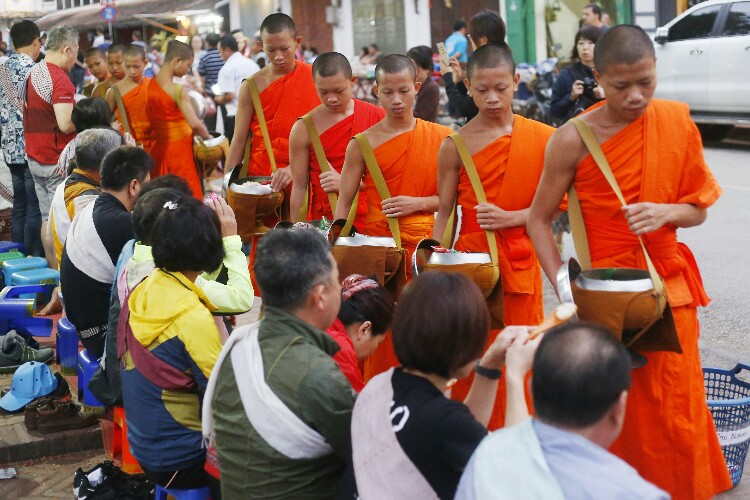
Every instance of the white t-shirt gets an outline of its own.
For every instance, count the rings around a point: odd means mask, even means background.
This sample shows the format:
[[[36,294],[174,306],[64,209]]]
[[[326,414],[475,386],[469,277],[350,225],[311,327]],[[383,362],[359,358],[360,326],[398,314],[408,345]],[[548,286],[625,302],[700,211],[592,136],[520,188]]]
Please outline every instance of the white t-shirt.
[[[238,96],[242,82],[246,78],[260,70],[259,66],[251,60],[241,55],[238,51],[228,58],[218,74],[218,85],[221,93],[234,93],[234,100],[225,104],[228,116],[236,116],[238,101]]]

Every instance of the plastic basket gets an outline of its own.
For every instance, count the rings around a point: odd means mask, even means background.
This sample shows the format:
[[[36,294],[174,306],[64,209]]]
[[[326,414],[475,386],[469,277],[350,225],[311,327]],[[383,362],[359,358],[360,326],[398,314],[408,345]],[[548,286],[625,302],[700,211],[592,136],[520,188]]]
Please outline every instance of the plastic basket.
[[[712,414],[722,449],[734,486],[739,483],[743,473],[745,461],[750,445],[750,383],[738,379],[737,375],[744,370],[750,371],[750,366],[743,364],[737,364],[733,369],[727,370],[712,368],[704,368],[703,372],[708,406]]]

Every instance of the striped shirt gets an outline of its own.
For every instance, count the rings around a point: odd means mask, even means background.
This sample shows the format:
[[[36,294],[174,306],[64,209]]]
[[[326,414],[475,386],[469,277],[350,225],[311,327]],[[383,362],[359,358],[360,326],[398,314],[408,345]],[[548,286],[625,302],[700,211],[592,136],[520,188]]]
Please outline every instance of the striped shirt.
[[[205,77],[205,90],[210,91],[211,86],[217,83],[219,71],[224,65],[224,61],[216,48],[210,48],[201,58],[198,67],[198,71],[199,75]]]

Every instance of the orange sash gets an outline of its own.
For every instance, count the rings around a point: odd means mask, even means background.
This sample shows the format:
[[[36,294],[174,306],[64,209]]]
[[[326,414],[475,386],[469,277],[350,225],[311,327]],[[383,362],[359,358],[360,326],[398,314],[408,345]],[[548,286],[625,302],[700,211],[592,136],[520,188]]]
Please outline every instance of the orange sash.
[[[153,137],[152,126],[148,111],[148,88],[151,78],[144,77],[141,83],[136,87],[132,89],[122,96],[122,100],[125,108],[134,140],[138,143],[141,143],[146,151],[150,153],[153,147]],[[121,124],[124,123],[118,108],[116,111],[118,120]]]

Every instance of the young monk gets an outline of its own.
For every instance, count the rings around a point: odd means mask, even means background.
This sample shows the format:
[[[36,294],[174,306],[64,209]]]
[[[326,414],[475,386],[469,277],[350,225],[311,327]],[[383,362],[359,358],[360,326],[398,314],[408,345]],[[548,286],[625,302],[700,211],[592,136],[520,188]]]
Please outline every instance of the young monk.
[[[86,86],[83,92],[86,97],[94,97],[105,98],[107,88],[100,86],[99,95],[94,96],[92,94],[98,83],[104,82],[113,77],[108,68],[106,55],[102,49],[98,48],[92,48],[85,53],[85,63],[93,77],[96,78],[96,82]]]
[[[535,325],[541,323],[544,314],[541,269],[525,227],[528,213],[544,166],[544,152],[548,140],[554,131],[553,127],[512,114],[512,98],[519,81],[510,48],[504,45],[484,45],[474,52],[468,63],[466,84],[478,109],[478,115],[461,128],[458,134],[471,155],[487,198],[487,204],[478,202],[453,138],[444,139],[438,157],[438,182],[440,205],[433,232],[433,238],[441,241],[449,218],[456,204],[461,206],[461,229],[454,247],[458,251],[489,252],[486,230],[494,231],[497,242],[500,272],[503,290],[503,321],[505,325]],[[504,383],[500,383],[498,395],[489,428],[493,430],[503,426],[505,407]],[[459,382],[451,391],[456,400],[464,400],[471,385],[471,378]],[[490,345],[499,331],[494,331],[489,340]]]
[[[650,38],[640,27],[624,25],[610,29],[596,44],[594,74],[608,100],[582,116],[600,144],[628,205],[622,206],[587,149],[572,122],[562,126],[549,141],[542,178],[529,215],[528,229],[543,268],[553,284],[561,261],[551,230],[551,220],[566,191],[574,184],[581,206],[593,267],[647,268],[637,235],[641,236],[665,287],[683,353],[646,352],[647,364],[633,371],[623,431],[610,450],[636,468],[643,477],[677,498],[707,499],[732,486],[710,412],[707,407],[699,353],[697,307],[709,303],[691,250],[676,240],[677,228],[697,226],[705,220],[707,208],[717,200],[722,191],[705,163],[700,136],[685,104],[652,99],[656,85],[655,52]]]
[[[275,13],[265,18],[260,27],[260,34],[264,50],[271,63],[243,82],[238,95],[238,109],[235,121],[235,130],[226,164],[233,168],[242,162],[249,139],[250,143],[249,161],[246,169],[249,176],[273,176],[272,187],[275,191],[286,190],[292,179],[289,167],[289,138],[292,127],[297,119],[320,104],[312,76],[312,66],[295,60],[295,54],[302,41],[292,18],[285,14]],[[271,150],[266,148],[257,111],[253,103],[250,86],[254,84],[257,89],[271,145]],[[260,294],[253,269],[257,238],[254,238],[249,263],[255,293]],[[272,164],[276,165],[276,172],[272,171]],[[268,221],[271,228],[276,221]],[[240,219],[244,214],[236,214]]]
[[[108,78],[99,81],[92,91],[91,97],[106,98],[107,92],[111,86],[125,79],[127,76],[124,65],[124,54],[125,46],[117,44],[109,47],[106,54],[106,63],[108,71],[110,75]]]
[[[301,119],[296,122],[291,131],[289,156],[293,182],[290,204],[290,216],[292,221],[297,221],[306,191],[310,187],[308,220],[318,220],[325,217],[331,221],[339,187],[340,172],[343,166],[346,149],[349,139],[380,121],[386,115],[383,108],[352,98],[352,89],[357,77],[352,75],[350,63],[342,54],[331,52],[318,56],[313,65],[313,75],[318,95],[322,103],[309,113],[321,143],[328,171],[322,172],[306,123]],[[365,197],[362,193],[359,199],[355,228],[363,225],[367,208]]]
[[[362,152],[356,140],[349,141],[340,182],[340,194],[335,214],[335,219],[346,218],[362,180],[367,200],[367,210],[364,227],[357,227],[361,233],[373,236],[392,236],[386,217],[398,218],[402,244],[407,251],[405,257],[411,263],[411,254],[421,239],[431,237],[435,212],[438,208],[437,181],[437,154],[441,143],[451,132],[450,128],[414,118],[412,109],[415,97],[421,85],[416,80],[416,67],[407,56],[392,54],[381,59],[376,68],[374,91],[386,112],[385,118],[363,133],[374,151],[374,155],[388,187],[391,197],[382,201],[368,170]],[[365,366],[365,380],[398,364],[389,335]],[[407,277],[411,276],[410,266],[407,266]]]
[[[128,124],[129,132],[137,144],[142,146],[147,152],[151,151],[153,143],[151,124],[147,111],[147,89],[150,78],[144,76],[146,61],[145,53],[142,47],[135,45],[130,45],[123,49],[122,56],[123,64],[127,78],[113,84],[106,94],[106,99],[120,126],[120,131],[124,133],[128,132],[125,127],[125,118]],[[124,118],[119,107],[116,91],[121,97],[126,116]]]
[[[175,174],[187,180],[195,197],[201,199],[203,195],[203,189],[194,160],[193,139],[194,134],[206,139],[211,137],[204,123],[197,117],[186,88],[173,82],[174,77],[179,78],[187,74],[192,64],[194,55],[192,48],[183,42],[173,41],[168,46],[164,63],[157,75],[147,85],[147,113],[152,127],[154,142],[150,153],[154,160],[154,170],[151,175],[155,177],[168,174]]]

